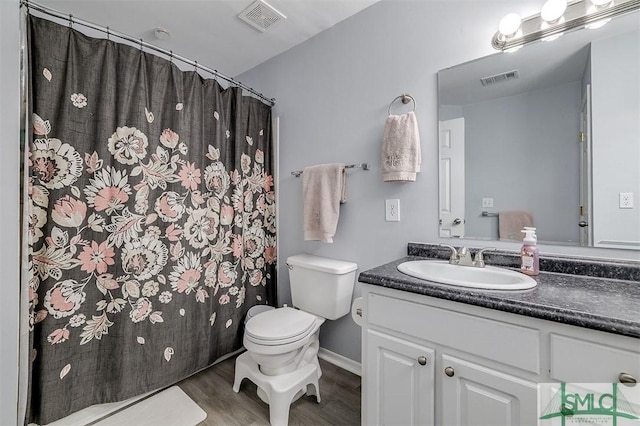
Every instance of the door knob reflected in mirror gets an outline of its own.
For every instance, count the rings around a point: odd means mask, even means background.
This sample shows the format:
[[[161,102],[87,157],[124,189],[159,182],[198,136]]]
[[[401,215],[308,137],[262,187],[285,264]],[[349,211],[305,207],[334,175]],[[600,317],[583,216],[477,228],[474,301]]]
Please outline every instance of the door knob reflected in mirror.
[[[619,382],[627,386],[635,386],[637,382],[636,378],[630,374],[626,373],[622,373],[621,372],[618,378]]]
[[[445,374],[449,377],[453,377],[455,373],[454,369],[451,367],[446,367],[444,370]]]

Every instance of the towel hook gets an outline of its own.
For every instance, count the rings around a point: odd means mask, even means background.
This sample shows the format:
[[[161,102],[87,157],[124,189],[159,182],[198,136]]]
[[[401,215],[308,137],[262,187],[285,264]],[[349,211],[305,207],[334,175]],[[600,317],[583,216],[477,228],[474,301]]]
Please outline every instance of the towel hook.
[[[391,115],[391,108],[394,103],[398,100],[401,100],[403,104],[407,104],[412,101],[413,103],[413,110],[415,113],[416,107],[416,102],[414,98],[409,94],[406,93],[396,97],[390,104],[388,108],[388,115]]]

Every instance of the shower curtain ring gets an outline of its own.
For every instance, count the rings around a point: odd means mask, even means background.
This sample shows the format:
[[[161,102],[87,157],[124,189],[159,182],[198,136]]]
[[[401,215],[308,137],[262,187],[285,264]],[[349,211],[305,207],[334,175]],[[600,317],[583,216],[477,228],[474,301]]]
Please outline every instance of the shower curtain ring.
[[[196,61],[194,61],[194,71],[197,72],[198,66],[198,62]]]
[[[170,52],[169,59],[172,64],[173,54],[172,50],[171,49]]]
[[[143,42],[144,44],[142,37],[140,40],[140,49],[142,53],[143,50]]]
[[[73,15],[71,14],[69,14],[69,28],[73,28]]]
[[[108,25],[106,28],[107,36],[107,40],[110,40],[110,29]]]

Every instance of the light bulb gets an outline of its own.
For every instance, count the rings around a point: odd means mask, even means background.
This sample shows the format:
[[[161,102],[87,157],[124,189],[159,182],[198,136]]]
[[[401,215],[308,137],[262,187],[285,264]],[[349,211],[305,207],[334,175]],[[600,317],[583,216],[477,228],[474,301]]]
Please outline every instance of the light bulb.
[[[541,16],[544,21],[548,23],[554,23],[560,19],[566,10],[567,4],[566,0],[548,0],[543,6],[541,10]]]
[[[596,6],[599,7],[605,6],[609,4],[613,0],[591,0],[591,3]]]
[[[502,18],[499,24],[499,32],[506,37],[511,37],[515,35],[520,27],[522,21],[520,16],[516,13],[510,13]]]
[[[611,17],[607,19],[603,19],[593,22],[589,24],[585,25],[585,28],[590,29],[596,29],[600,28],[606,24],[610,21],[611,21]],[[588,8],[587,13],[588,15],[593,13],[597,11],[598,6],[594,5],[593,5]]]

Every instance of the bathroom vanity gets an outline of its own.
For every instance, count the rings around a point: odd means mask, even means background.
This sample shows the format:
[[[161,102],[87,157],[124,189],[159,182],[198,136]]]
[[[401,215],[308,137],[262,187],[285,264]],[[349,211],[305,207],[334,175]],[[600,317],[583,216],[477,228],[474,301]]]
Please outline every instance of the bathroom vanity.
[[[563,263],[566,271],[587,272],[591,275],[622,276],[629,279],[608,278],[544,272],[537,277],[538,285],[533,289],[521,291],[494,291],[455,287],[417,279],[398,272],[397,265],[419,257],[410,256],[361,273],[363,305],[363,397],[362,424],[445,425],[473,424],[498,425],[535,425],[554,395],[553,386],[538,386],[541,383],[620,383],[621,392],[639,394],[634,382],[640,377],[640,286],[637,275],[640,271],[638,264],[602,265],[577,263],[564,259],[545,264],[549,270]],[[508,262],[508,256],[497,254],[492,256],[495,263]],[[409,253],[425,255],[421,247],[410,246]],[[441,257],[436,249],[427,254]]]

